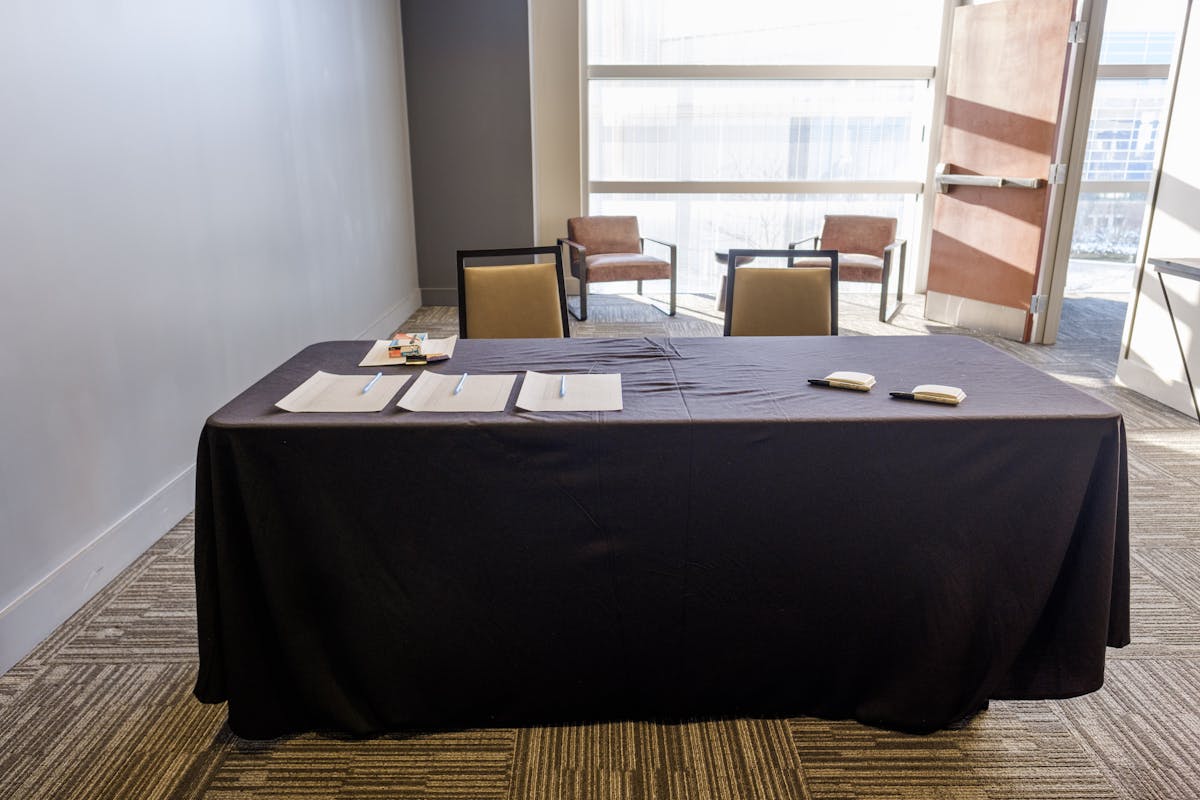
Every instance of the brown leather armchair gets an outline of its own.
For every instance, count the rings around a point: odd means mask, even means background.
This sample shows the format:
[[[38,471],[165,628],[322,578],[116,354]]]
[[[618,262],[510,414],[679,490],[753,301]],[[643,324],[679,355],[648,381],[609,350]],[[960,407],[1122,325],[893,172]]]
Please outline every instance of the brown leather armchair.
[[[587,319],[587,295],[589,283],[618,281],[636,281],[638,294],[642,294],[642,282],[647,280],[670,279],[670,303],[668,315],[674,316],[676,312],[677,248],[675,244],[640,236],[636,216],[591,216],[571,218],[567,222],[568,236],[558,240],[560,247],[565,244],[568,248],[571,273],[580,281],[580,312],[576,317],[582,321]],[[669,261],[646,255],[644,250],[647,240],[669,249]]]
[[[843,281],[881,283],[879,320],[888,323],[899,310],[903,297],[903,287],[907,240],[896,239],[897,223],[896,218],[859,215],[825,215],[822,234],[788,244],[790,250],[808,242],[823,250],[836,250],[839,254],[839,279]],[[888,290],[894,255],[898,253],[898,275],[896,291],[896,309],[887,314]],[[793,266],[819,266],[826,262],[797,258]]]

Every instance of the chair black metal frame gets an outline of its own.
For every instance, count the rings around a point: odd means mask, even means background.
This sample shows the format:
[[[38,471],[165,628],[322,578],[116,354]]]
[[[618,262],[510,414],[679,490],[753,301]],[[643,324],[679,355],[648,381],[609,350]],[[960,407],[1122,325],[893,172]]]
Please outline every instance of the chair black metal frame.
[[[586,246],[565,237],[559,237],[557,241],[560,247],[565,245],[570,250],[574,251],[578,260],[578,274],[573,274],[576,261],[571,261],[573,275],[580,281],[580,311],[578,315],[571,309],[571,314],[581,321],[587,321],[588,272]],[[639,236],[641,254],[645,255],[645,243],[648,241],[668,248],[670,269],[669,310],[663,310],[652,298],[648,303],[658,311],[672,317],[676,315],[677,281],[677,245],[649,237]],[[643,295],[643,281],[652,279],[636,279],[636,290],[638,295]]]
[[[465,261],[469,259],[486,258],[503,258],[528,255],[553,255],[555,260],[560,312],[564,339],[571,336],[568,322],[564,273],[561,247],[555,246],[533,246],[512,248],[467,250],[457,250],[458,305],[460,338],[469,338],[467,327],[467,304],[465,288]],[[472,266],[505,266],[504,264]]]
[[[748,261],[758,258],[780,258],[789,260],[787,268],[793,268],[795,258],[827,258],[830,262],[830,335],[838,336],[838,250],[800,250],[791,248],[784,250],[754,249],[729,249],[728,254],[724,332],[725,337],[731,335],[735,281],[735,273],[739,263],[744,258]]]
[[[883,248],[879,321],[889,324],[903,307],[903,289],[907,248],[907,239],[896,239]],[[898,276],[896,292],[896,306],[889,315],[887,311],[891,270],[893,255],[898,252]],[[796,242],[789,243],[789,249],[793,249],[807,242],[812,242],[816,248],[820,246],[821,235],[814,235]]]

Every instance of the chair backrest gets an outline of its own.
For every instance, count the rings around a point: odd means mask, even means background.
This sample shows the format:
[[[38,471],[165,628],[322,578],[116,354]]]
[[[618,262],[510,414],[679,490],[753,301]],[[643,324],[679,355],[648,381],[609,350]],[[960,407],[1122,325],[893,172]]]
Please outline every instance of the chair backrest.
[[[556,246],[542,247],[458,251],[457,258],[460,337],[464,338],[561,338],[570,336],[566,313],[565,290],[560,249]],[[466,260],[504,258],[529,255],[555,255],[554,263],[486,265],[466,266]]]
[[[567,227],[568,233],[567,238],[584,246],[588,256],[611,253],[641,253],[640,234],[636,216],[588,216],[568,219]]]
[[[884,248],[895,240],[897,225],[896,218],[859,215],[826,215],[820,239],[820,248],[836,250],[842,253],[853,253],[870,255],[880,258],[884,257]]]
[[[838,253],[831,250],[730,250],[726,283],[726,316],[724,333],[728,336],[786,336],[837,335],[837,275]],[[829,259],[830,267],[800,267],[792,268],[735,266],[745,256],[765,258],[819,257]]]

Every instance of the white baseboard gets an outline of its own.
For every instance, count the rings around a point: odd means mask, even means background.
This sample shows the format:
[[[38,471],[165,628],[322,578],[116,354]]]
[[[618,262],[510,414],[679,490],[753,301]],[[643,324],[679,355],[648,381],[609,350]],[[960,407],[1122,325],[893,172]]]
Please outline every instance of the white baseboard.
[[[0,611],[0,674],[7,671],[49,635],[194,508],[195,466],[190,464],[185,470],[41,579]]]
[[[926,294],[925,317],[928,319],[974,330],[992,333],[1008,339],[1019,341],[1023,340],[1026,315],[1024,310],[1007,307],[972,299],[949,295],[929,290]]]
[[[421,305],[421,294],[420,290],[415,290],[387,311],[372,323],[364,330],[359,333],[358,338],[373,339],[380,339],[388,337],[398,329]]]

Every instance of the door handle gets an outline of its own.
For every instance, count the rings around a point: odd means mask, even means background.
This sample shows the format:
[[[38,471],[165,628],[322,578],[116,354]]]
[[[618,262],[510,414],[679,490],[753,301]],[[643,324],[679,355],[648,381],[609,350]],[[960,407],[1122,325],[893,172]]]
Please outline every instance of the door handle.
[[[934,179],[937,192],[942,193],[948,192],[951,185],[999,188],[1009,187],[1035,189],[1043,187],[1046,183],[1045,179],[1039,178],[955,174],[947,171],[948,165],[944,163],[939,163],[936,168]]]

